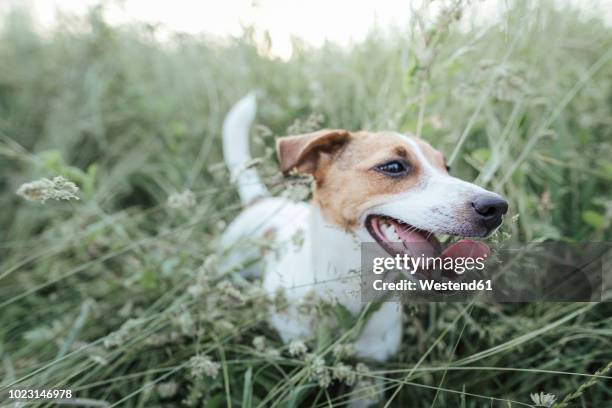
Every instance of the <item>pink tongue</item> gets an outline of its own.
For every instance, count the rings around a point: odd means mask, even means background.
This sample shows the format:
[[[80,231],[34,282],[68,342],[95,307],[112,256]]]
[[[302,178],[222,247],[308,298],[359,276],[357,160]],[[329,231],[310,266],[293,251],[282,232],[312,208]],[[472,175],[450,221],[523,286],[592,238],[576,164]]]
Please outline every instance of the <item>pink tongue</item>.
[[[425,238],[421,232],[417,231],[412,228],[397,224],[396,225],[396,232],[399,236],[407,249],[410,249],[412,256],[418,256],[422,255],[430,257],[435,255],[434,252],[434,248],[430,242]]]
[[[449,246],[442,252],[441,257],[444,258],[457,258],[461,257],[466,258],[485,258],[489,256],[490,250],[488,246],[481,242],[467,239],[464,239],[459,241],[454,244]]]

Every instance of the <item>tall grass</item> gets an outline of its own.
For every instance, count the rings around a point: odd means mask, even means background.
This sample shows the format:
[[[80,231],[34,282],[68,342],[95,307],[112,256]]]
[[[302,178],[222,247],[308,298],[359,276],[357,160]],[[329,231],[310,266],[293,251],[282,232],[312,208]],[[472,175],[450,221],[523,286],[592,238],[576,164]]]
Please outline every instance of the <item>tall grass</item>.
[[[354,327],[338,333],[322,325],[318,338],[305,342],[310,352],[324,359],[314,369],[312,357],[292,356],[266,322],[265,305],[284,299],[265,299],[256,283],[218,273],[215,240],[241,208],[221,159],[220,126],[230,105],[253,88],[261,93],[254,147],[264,161],[259,169],[275,193],[293,187],[279,177],[271,151],[275,136],[287,134],[287,129],[310,125],[354,129],[394,129],[419,134],[452,158],[452,173],[505,194],[512,205],[504,233],[517,242],[552,239],[571,241],[610,241],[612,158],[612,30],[596,17],[584,17],[571,8],[559,9],[546,1],[536,4],[512,1],[498,25],[465,25],[461,4],[451,4],[435,21],[414,19],[411,26],[390,36],[375,32],[349,50],[329,44],[318,50],[296,43],[296,53],[288,62],[268,57],[251,30],[230,42],[181,34],[163,43],[156,40],[153,27],[110,27],[95,8],[86,19],[66,19],[54,32],[44,35],[35,30],[26,13],[17,10],[4,20],[0,40],[0,275],[0,396],[8,388],[70,388],[85,406],[301,406],[330,406],[347,402],[359,392],[336,380],[326,389],[317,383],[343,364],[356,371],[356,359],[332,353],[335,346],[346,344]],[[566,399],[567,406],[604,407],[612,400],[611,375],[603,368],[612,361],[612,308],[607,304],[471,304],[406,305],[407,319],[401,353],[385,364],[371,364],[357,373],[362,382],[379,378],[387,391],[381,406],[437,407],[530,406],[529,394],[544,391]],[[73,181],[81,187],[81,201],[29,204],[14,193],[23,182],[58,175]],[[174,209],[166,204],[169,195],[188,189],[196,194],[197,206]],[[330,309],[315,302],[307,305],[324,320]]]

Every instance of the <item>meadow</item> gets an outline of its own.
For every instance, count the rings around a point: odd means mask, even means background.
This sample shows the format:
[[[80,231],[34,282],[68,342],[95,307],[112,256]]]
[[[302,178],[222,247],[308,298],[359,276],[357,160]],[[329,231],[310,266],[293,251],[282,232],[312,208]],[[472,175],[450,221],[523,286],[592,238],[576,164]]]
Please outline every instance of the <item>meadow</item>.
[[[352,129],[395,129],[424,137],[449,157],[453,174],[504,194],[511,206],[503,228],[490,242],[611,241],[612,233],[612,28],[597,16],[543,2],[512,1],[497,25],[466,24],[463,4],[453,2],[434,19],[414,17],[410,26],[385,34],[377,30],[348,49],[330,43],[316,50],[295,39],[293,56],[288,61],[268,56],[269,46],[252,27],[232,40],[179,34],[159,41],[154,26],[113,27],[104,20],[101,8],[92,9],[86,18],[65,17],[51,33],[40,33],[24,11],[16,10],[2,20],[0,36],[0,401],[8,388],[72,389],[82,407],[254,407],[341,406],[357,396],[348,385],[382,378],[387,395],[380,407],[536,407],[530,393],[554,393],[557,407],[611,407],[612,397],[612,290],[606,289],[601,303],[545,303],[511,304],[457,303],[407,304],[402,351],[385,365],[361,362],[352,357],[349,333],[358,322],[349,320],[341,332],[322,325],[316,338],[288,347],[266,323],[266,306],[284,299],[264,297],[257,282],[220,272],[217,239],[242,206],[221,157],[221,125],[231,105],[251,90],[258,91],[259,109],[253,136],[256,167],[273,193],[308,200],[308,179],[281,177],[273,150],[275,137],[324,127]],[[32,202],[15,193],[25,182],[58,176],[77,184],[79,199]],[[304,306],[324,318],[338,311],[314,301]]]

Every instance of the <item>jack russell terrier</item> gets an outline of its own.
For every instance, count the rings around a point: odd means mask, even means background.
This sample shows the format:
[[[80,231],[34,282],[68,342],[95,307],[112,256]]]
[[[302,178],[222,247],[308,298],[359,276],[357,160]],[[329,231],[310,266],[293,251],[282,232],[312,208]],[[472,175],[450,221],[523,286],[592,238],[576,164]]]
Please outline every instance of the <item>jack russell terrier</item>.
[[[263,257],[262,264],[253,267],[263,271],[263,287],[272,298],[278,290],[283,290],[289,306],[281,311],[271,308],[268,320],[285,342],[300,338],[310,338],[316,333],[317,319],[300,311],[299,305],[307,297],[314,295],[323,300],[341,303],[356,316],[366,306],[361,301],[359,272],[361,242],[376,242],[386,250],[393,243],[402,242],[409,253],[410,246],[429,247],[432,253],[440,253],[440,244],[434,233],[464,237],[486,237],[500,225],[508,207],[507,202],[499,195],[449,175],[444,156],[421,139],[392,131],[373,132],[365,131],[353,132],[337,129],[324,129],[312,133],[278,138],[276,146],[281,169],[284,174],[293,170],[312,175],[314,182],[312,202],[308,204],[270,195],[254,170],[246,168],[250,159],[249,132],[256,110],[255,96],[250,94],[238,102],[226,117],[223,128],[223,148],[226,163],[237,185],[241,200],[247,207],[229,226],[221,238],[221,244],[230,254],[225,263],[226,268],[236,267],[261,256],[261,252],[253,246],[236,248],[245,241],[270,236],[278,243],[289,243],[279,254],[269,250]],[[400,346],[402,330],[402,311],[397,303],[386,302],[367,320],[355,344],[357,357],[381,362],[393,355]],[[489,248],[481,242],[461,239],[462,249],[455,244],[448,246],[441,256],[459,256],[468,249],[474,257],[489,255]],[[302,245],[289,245],[298,231],[303,231]]]

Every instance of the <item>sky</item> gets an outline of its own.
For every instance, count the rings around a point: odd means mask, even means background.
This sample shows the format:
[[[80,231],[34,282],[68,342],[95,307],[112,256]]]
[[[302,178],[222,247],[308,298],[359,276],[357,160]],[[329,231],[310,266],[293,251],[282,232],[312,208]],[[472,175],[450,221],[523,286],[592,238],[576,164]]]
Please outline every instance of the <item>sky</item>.
[[[110,24],[121,24],[133,22],[143,22],[159,25],[161,33],[182,32],[193,34],[205,33],[223,37],[240,35],[243,26],[255,26],[262,32],[267,29],[272,42],[271,55],[287,59],[291,54],[291,37],[296,36],[313,46],[321,46],[327,39],[343,46],[363,39],[374,25],[385,28],[405,25],[409,19],[412,7],[418,7],[419,0],[217,0],[107,0],[106,17]],[[0,14],[17,4],[29,8],[42,29],[52,27],[57,20],[57,13],[83,14],[93,5],[98,4],[100,0],[0,0]],[[481,22],[493,24],[509,0],[473,0],[472,17]],[[558,0],[578,4],[585,12],[600,9],[607,17],[607,21],[612,22],[612,0]]]

